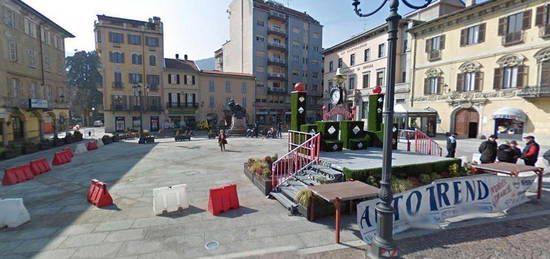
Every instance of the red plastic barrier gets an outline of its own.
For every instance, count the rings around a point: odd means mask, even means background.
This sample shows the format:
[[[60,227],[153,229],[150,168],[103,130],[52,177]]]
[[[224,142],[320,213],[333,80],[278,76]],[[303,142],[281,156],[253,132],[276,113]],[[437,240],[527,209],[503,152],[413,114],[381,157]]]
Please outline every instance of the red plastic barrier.
[[[112,197],[110,195],[107,189],[107,187],[105,183],[101,182],[94,178],[91,182],[87,196],[88,201],[94,205],[98,207],[102,207],[112,205],[113,203]]]
[[[87,150],[89,151],[93,150],[98,149],[97,144],[95,141],[91,141],[87,143]]]
[[[55,153],[53,161],[52,160],[52,165],[59,165],[67,163],[71,161],[71,156],[65,151],[60,151],[62,152],[57,152]]]
[[[30,180],[34,178],[34,175],[29,164],[9,168],[4,169],[4,177],[2,183],[4,185],[11,185]]]
[[[30,165],[32,172],[35,176],[47,172],[51,170],[51,167],[48,162],[46,158],[41,158],[43,159],[34,160],[30,162]]]
[[[74,154],[72,150],[73,149],[66,147],[68,148],[64,148],[63,151],[68,153],[69,154],[71,158],[75,155]]]
[[[217,215],[223,212],[227,212],[231,209],[236,209],[240,207],[238,199],[237,190],[235,184],[218,188],[214,188],[209,190],[210,195],[209,196],[208,210],[214,215]]]

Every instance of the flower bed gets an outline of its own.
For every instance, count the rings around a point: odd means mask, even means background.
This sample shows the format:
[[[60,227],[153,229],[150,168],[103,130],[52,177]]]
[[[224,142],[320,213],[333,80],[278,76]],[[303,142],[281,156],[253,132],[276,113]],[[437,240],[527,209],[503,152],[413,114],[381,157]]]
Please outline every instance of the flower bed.
[[[265,177],[262,175],[251,172],[249,168],[248,163],[244,163],[244,172],[247,177],[264,195],[268,195],[272,190],[272,182],[271,178]]]
[[[262,159],[258,159],[250,158],[247,163],[244,163],[244,173],[265,195],[269,194],[272,190],[271,170],[273,162],[278,159],[277,153],[273,156],[267,156]]]

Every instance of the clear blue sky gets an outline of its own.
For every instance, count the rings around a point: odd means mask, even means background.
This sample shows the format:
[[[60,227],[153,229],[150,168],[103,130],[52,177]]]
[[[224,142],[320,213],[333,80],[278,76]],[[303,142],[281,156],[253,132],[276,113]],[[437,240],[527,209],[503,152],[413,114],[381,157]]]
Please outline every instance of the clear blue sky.
[[[76,38],[66,40],[66,53],[71,56],[75,49],[82,50],[94,50],[93,24],[97,14],[102,14],[140,20],[145,20],[153,16],[160,16],[165,26],[165,57],[173,57],[175,53],[188,54],[190,59],[199,59],[212,57],[214,51],[220,47],[229,37],[228,16],[226,12],[230,0],[113,0],[22,0],[75,35]],[[289,3],[291,8],[301,11],[305,11],[313,17],[320,21],[323,26],[323,48],[329,47],[348,38],[383,22],[388,13],[387,6],[372,18],[358,18],[353,11],[352,0],[279,0],[285,4]],[[367,3],[379,3],[383,0],[363,0],[362,8],[367,10]],[[399,13],[404,14],[411,10],[402,5]]]

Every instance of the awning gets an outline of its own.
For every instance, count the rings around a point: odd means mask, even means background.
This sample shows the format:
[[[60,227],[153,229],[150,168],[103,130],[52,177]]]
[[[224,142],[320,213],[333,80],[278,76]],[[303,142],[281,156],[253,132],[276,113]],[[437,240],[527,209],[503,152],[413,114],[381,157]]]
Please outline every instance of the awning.
[[[421,108],[411,107],[405,104],[395,104],[394,109],[394,113],[409,114],[409,115],[418,114],[433,114],[437,113],[437,111],[430,107]],[[384,105],[384,109],[385,111],[385,107]]]
[[[505,108],[501,108],[492,114],[493,119],[507,119],[516,120],[521,122],[525,122],[527,118],[527,116],[521,109],[509,107],[503,107]]]

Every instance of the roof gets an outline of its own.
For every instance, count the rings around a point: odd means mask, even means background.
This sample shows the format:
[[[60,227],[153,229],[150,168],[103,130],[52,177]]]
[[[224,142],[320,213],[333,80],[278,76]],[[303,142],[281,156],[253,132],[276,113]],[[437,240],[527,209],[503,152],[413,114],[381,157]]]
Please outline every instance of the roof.
[[[464,9],[453,12],[447,14],[426,22],[421,23],[411,28],[409,31],[416,31],[420,28],[422,28],[432,24],[434,24],[442,20],[461,14],[467,12],[471,10],[485,6],[489,4],[498,1],[496,0],[488,0],[485,2],[466,7]]]
[[[165,58],[164,61],[165,61],[165,65],[167,69],[174,69],[183,70],[194,71],[198,72],[199,70],[197,66],[194,61],[188,60],[175,59]]]
[[[110,16],[104,15],[97,15],[98,20],[109,20],[121,22],[130,23],[140,24],[144,24],[148,23],[147,21],[143,21],[130,19],[123,18]]]
[[[364,32],[344,41],[333,46],[329,48],[321,50],[321,54],[326,54],[346,46],[346,45],[351,44],[362,39],[363,38],[371,36],[381,29],[385,29],[387,27],[387,23],[384,23],[374,28]]]
[[[62,27],[51,20],[33,8],[22,1],[20,0],[13,0],[13,2],[19,5],[23,8],[27,10],[45,21],[50,25],[64,33],[67,37],[72,38],[76,37]]]
[[[256,78],[251,74],[246,73],[230,72],[226,72],[218,70],[202,70],[201,73],[212,75],[224,76],[228,76],[245,77],[249,77],[253,79]]]
[[[321,23],[309,15],[305,12],[302,12],[286,7],[283,5],[273,1],[267,0],[268,1],[260,0],[255,0],[255,4],[256,3],[267,6],[269,8],[277,11],[284,12],[290,15],[308,20],[309,20],[315,23],[319,24]]]

